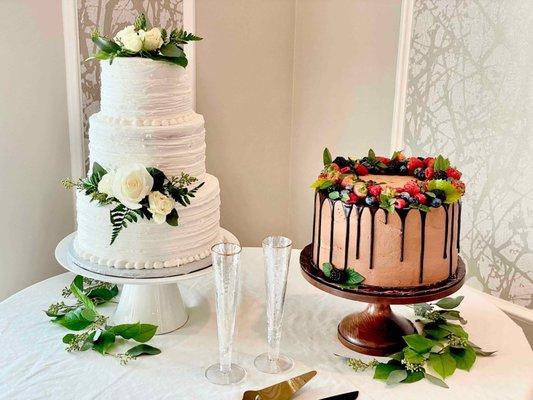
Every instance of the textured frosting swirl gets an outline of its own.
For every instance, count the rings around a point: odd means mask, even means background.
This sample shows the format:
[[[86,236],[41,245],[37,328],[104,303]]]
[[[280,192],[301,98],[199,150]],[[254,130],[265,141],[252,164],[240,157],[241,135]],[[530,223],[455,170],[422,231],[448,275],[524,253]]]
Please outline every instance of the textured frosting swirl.
[[[119,116],[123,118],[148,118],[171,119],[192,110],[192,103],[191,88],[184,68],[168,63],[135,57],[127,58],[119,57],[114,59],[112,64],[107,61],[101,61],[101,114],[109,116]]]

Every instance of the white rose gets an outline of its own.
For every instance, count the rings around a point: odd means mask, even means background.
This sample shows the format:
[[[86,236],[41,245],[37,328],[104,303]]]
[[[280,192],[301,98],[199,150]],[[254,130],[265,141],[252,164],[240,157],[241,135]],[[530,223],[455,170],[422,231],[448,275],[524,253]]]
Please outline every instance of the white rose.
[[[135,53],[140,51],[142,48],[142,41],[139,35],[135,30],[134,26],[131,25],[126,27],[117,33],[114,39],[118,42],[120,42],[124,48]]]
[[[108,171],[102,178],[98,184],[98,191],[107,195],[111,197],[113,197],[113,192],[112,188],[115,175],[115,173],[111,171]]]
[[[141,200],[149,194],[153,186],[153,178],[142,164],[132,164],[118,168],[115,173],[112,188],[113,196],[119,200],[122,204],[131,209],[138,209],[142,207],[139,203]]]
[[[166,216],[174,209],[175,205],[175,201],[171,198],[163,194],[158,191],[153,191],[148,195],[149,206],[148,210],[152,213],[154,221],[158,224],[163,224],[166,220]]]
[[[153,28],[149,31],[139,30],[138,34],[143,43],[142,48],[147,51],[152,51],[158,49],[162,46],[163,42],[160,29],[158,28]]]

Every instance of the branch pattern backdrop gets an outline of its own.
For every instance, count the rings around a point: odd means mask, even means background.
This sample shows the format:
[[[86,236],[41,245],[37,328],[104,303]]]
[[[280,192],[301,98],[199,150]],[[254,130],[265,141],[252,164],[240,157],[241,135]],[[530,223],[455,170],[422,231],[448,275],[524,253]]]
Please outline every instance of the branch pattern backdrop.
[[[82,98],[84,149],[84,153],[87,160],[88,122],[89,116],[100,110],[100,70],[98,60],[84,61],[95,52],[95,46],[90,37],[92,32],[96,29],[103,34],[111,37],[125,26],[133,23],[138,14],[145,12],[149,22],[162,27],[183,27],[183,0],[78,0],[78,23]]]
[[[531,78],[533,67],[533,2],[518,0],[494,1],[488,0],[416,0],[415,5],[404,135],[408,153],[427,154],[445,153],[463,172],[467,187],[467,194],[464,200],[461,253],[469,269],[469,284],[489,293],[532,309],[533,302],[533,164],[531,160],[533,107]]]

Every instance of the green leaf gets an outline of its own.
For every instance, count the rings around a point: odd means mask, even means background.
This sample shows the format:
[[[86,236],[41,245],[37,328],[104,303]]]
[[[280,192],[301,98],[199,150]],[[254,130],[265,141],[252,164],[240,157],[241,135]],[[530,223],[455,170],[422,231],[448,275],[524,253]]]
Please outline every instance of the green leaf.
[[[329,180],[323,180],[325,181],[321,184],[320,189],[325,189],[334,185],[334,182]]]
[[[95,183],[98,183],[105,174],[107,174],[107,172],[101,165],[96,162],[94,162],[92,168],[92,173],[91,177],[92,181],[94,178]]]
[[[410,334],[412,335],[403,336],[404,340],[410,348],[417,352],[421,354],[426,353],[437,343],[432,340],[426,338],[419,334]]]
[[[404,355],[403,351],[399,351],[399,352],[394,353],[388,356],[390,358],[394,360],[400,361],[402,360]]]
[[[376,366],[373,378],[375,379],[379,379],[383,380],[387,379],[392,371],[399,370],[403,370],[403,368],[401,364],[397,363],[380,363]]]
[[[404,355],[405,360],[411,363],[416,364],[422,364],[425,360],[424,356],[422,355],[410,348],[406,348],[403,353]]]
[[[429,337],[433,339],[438,340],[442,339],[452,334],[448,331],[441,328],[437,326],[429,328],[425,327],[424,328],[424,333]]]
[[[365,279],[364,277],[353,269],[351,268],[347,268],[345,272],[346,272],[346,282],[344,282],[348,285],[357,285],[363,282]]]
[[[325,148],[323,152],[323,163],[325,167],[329,166],[332,162],[332,157],[330,152],[328,148]]]
[[[457,368],[464,370],[469,371],[475,362],[476,356],[475,350],[472,347],[468,346],[465,348],[450,348],[450,355],[455,359]]]
[[[339,192],[337,191],[333,191],[328,194],[328,197],[332,200],[336,200],[340,198],[341,197]]]
[[[464,296],[459,296],[455,298],[449,297],[448,297],[441,299],[438,302],[434,303],[439,307],[443,309],[451,310],[452,309],[458,307],[464,298]]]
[[[368,154],[368,158],[372,160],[376,159],[376,155],[374,150],[373,149],[369,149]]]
[[[424,371],[418,371],[414,372],[408,372],[407,374],[407,378],[402,381],[402,383],[413,383],[418,381],[424,378]]]
[[[463,196],[456,187],[452,185],[452,183],[446,180],[432,180],[427,183],[429,191],[437,189],[444,191],[446,196],[444,203],[451,204],[456,202]]]
[[[182,66],[183,68],[187,67],[188,63],[188,61],[186,57],[167,57],[169,58],[165,58],[165,60],[170,62],[176,65]]]
[[[473,343],[469,341],[468,342],[468,343],[474,350],[476,354],[483,357],[487,357],[492,355],[496,353],[498,351],[486,351],[482,350],[482,348]]]
[[[449,376],[450,376],[455,372],[456,366],[456,361],[449,353],[445,352],[446,353],[440,354],[431,353],[429,358],[429,362],[432,368],[444,379]]]
[[[448,159],[443,157],[442,155],[438,155],[434,162],[434,166],[433,167],[435,171],[441,170],[445,170],[450,167],[450,163]]]
[[[56,323],[70,330],[79,331],[84,329],[89,326],[92,322],[91,320],[87,320],[82,314],[83,307],[78,307],[77,309],[67,312],[65,315],[52,320],[52,322]]]
[[[161,350],[155,347],[145,344],[141,344],[133,347],[128,350],[127,349],[126,355],[127,354],[133,357],[138,357],[144,355],[156,355],[161,353]]]
[[[166,178],[165,174],[160,170],[156,168],[150,167],[146,169],[152,177],[154,181],[152,189],[152,191],[158,191],[162,193],[164,190],[164,182]]]
[[[126,339],[132,339],[138,342],[144,343],[150,340],[154,336],[157,329],[157,326],[149,324],[134,323],[136,324],[125,324],[117,325],[111,328],[111,331],[118,336],[120,336]]]
[[[89,321],[94,322],[98,315],[98,314],[96,311],[89,308],[87,308],[83,307],[81,311],[81,316],[85,319]]]
[[[424,373],[425,378],[431,383],[444,388],[449,388],[449,387],[444,381],[439,378],[427,373],[428,372]]]
[[[112,55],[102,50],[99,50],[99,51],[89,58],[90,59],[107,60],[112,58]]]
[[[67,333],[62,339],[62,342],[66,344],[70,344],[76,337],[76,335],[71,333]]]
[[[72,283],[79,289],[82,291],[83,291],[83,277],[80,275],[76,275]]]
[[[439,324],[439,328],[441,328],[459,337],[460,337],[468,339],[468,333],[464,330],[462,326],[455,324],[449,323],[445,323],[447,324]]]
[[[97,314],[95,306],[91,299],[90,299],[85,295],[81,289],[79,289],[75,282],[71,282],[70,289],[73,295],[81,302],[82,302],[87,309]]]
[[[100,36],[96,31],[92,36],[92,40],[99,49],[106,53],[111,54],[116,52],[120,50],[121,48],[118,44],[111,40],[105,37]]]
[[[466,324],[467,322],[465,319],[460,316],[460,312],[457,310],[450,310],[446,311],[442,311],[440,314],[443,318],[451,320],[456,320],[460,321],[461,324]]]
[[[111,289],[103,288],[97,288],[90,291],[87,295],[89,298],[94,299],[99,299],[104,301],[108,301],[117,296],[118,294],[118,288],[115,284]]]
[[[176,44],[172,43],[168,43],[168,44],[162,46],[160,49],[161,54],[162,54],[167,57],[184,57],[185,54],[184,54],[183,50],[179,48]]]
[[[147,30],[147,21],[145,16],[144,13],[141,13],[136,19],[134,23],[135,30]]]
[[[398,370],[391,371],[386,381],[387,385],[392,385],[397,384],[401,382],[405,379],[406,379],[408,375],[406,370],[402,369],[398,369]]]
[[[176,209],[175,208],[167,215],[166,219],[166,223],[172,226],[178,226],[179,222],[179,217]]]
[[[104,330],[98,337],[94,342],[92,348],[96,351],[102,354],[106,354],[110,348],[115,344],[116,335],[110,330]]]
[[[322,266],[322,270],[324,274],[327,278],[330,278],[331,274],[331,272],[333,268],[332,264],[328,262],[324,262]]]

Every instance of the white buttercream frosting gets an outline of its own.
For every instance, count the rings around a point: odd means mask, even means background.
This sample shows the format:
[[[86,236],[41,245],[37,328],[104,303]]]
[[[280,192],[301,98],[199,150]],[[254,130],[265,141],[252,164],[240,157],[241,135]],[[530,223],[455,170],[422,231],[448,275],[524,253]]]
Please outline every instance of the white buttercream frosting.
[[[134,119],[142,118],[147,119],[173,119],[192,110],[192,102],[191,89],[185,68],[173,64],[144,58],[132,57],[118,57],[113,60],[112,64],[107,61],[101,61],[101,113],[107,116]]]

